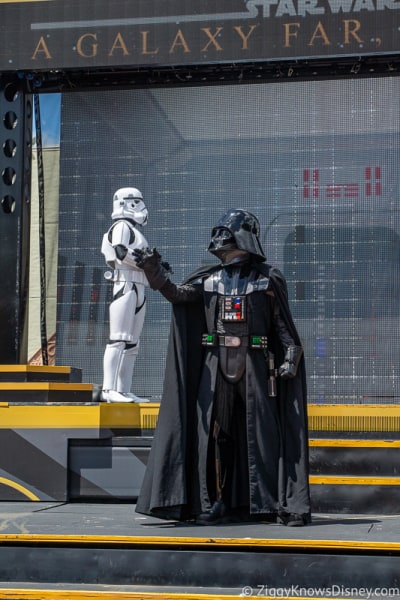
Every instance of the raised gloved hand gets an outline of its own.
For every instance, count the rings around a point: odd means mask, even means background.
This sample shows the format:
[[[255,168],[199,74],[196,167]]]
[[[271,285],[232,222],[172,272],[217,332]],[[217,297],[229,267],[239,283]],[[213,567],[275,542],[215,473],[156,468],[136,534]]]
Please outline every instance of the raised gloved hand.
[[[147,248],[142,249],[134,249],[133,252],[137,265],[144,270],[144,269],[150,265],[155,265],[160,262],[161,256],[158,252],[156,248],[151,249]]]
[[[163,286],[168,279],[168,272],[161,260],[161,256],[158,252],[156,248],[151,249],[148,248],[144,249],[136,249],[133,251],[138,267],[142,269],[145,273],[151,288],[157,290]]]
[[[280,366],[278,371],[281,378],[284,379],[291,379],[295,377],[297,373],[298,366],[300,362],[303,352],[302,347],[298,346],[289,346],[286,352],[283,364]]]

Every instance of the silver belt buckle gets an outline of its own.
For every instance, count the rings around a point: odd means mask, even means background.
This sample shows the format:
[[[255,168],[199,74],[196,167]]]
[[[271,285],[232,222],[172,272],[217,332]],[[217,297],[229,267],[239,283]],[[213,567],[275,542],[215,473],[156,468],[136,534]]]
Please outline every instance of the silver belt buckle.
[[[224,336],[224,342],[226,347],[238,347],[241,345],[241,341],[240,337],[234,336]]]

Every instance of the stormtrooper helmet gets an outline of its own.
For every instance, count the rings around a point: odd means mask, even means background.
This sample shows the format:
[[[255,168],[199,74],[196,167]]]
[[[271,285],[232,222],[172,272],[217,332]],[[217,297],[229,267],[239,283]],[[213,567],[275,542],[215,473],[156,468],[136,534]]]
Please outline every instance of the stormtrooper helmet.
[[[132,220],[136,223],[144,226],[147,222],[148,216],[148,212],[143,200],[142,192],[135,188],[128,187],[119,189],[114,193],[113,202],[113,206],[112,219],[118,219],[123,218]]]

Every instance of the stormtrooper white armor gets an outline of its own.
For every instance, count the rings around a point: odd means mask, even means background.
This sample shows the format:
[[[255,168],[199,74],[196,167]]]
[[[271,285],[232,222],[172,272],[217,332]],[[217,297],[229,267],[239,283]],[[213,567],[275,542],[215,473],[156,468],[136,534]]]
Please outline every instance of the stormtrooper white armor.
[[[114,222],[103,237],[101,250],[107,264],[112,270],[105,272],[105,278],[113,283],[113,300],[109,306],[110,329],[110,340],[106,347],[103,359],[103,373],[102,400],[108,402],[148,402],[146,398],[141,398],[130,392],[135,361],[139,350],[139,341],[145,317],[145,288],[148,284],[145,274],[137,265],[134,254],[134,250],[146,248],[148,244],[142,233],[135,225],[146,225],[148,213],[141,192],[135,188],[121,188],[115,192],[113,200],[113,211],[111,216]]]

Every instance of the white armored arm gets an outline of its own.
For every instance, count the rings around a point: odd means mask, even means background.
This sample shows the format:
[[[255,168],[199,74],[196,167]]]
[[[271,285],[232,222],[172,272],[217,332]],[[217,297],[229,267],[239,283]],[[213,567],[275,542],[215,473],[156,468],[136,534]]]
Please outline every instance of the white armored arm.
[[[102,246],[102,252],[108,265],[117,269],[120,267],[134,269],[138,269],[136,258],[133,250],[147,247],[147,242],[143,234],[130,223],[122,219],[116,221],[104,236]]]

